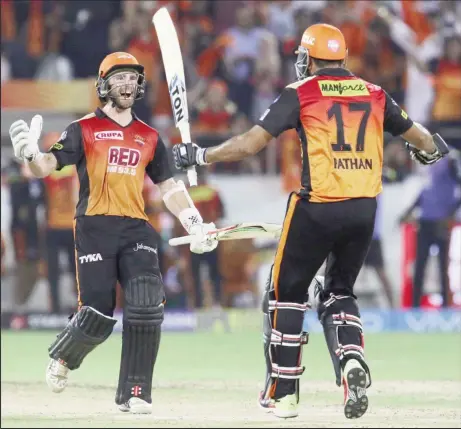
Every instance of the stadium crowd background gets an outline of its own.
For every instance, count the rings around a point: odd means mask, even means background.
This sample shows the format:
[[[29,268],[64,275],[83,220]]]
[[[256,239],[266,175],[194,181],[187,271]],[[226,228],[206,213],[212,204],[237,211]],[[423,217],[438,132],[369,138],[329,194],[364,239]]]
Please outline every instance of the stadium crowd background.
[[[46,284],[46,309],[56,312],[72,310],[74,258],[71,227],[78,184],[72,167],[43,180],[32,179],[24,168],[13,159],[7,132],[10,123],[32,108],[32,87],[45,100],[57,93],[55,100],[44,102],[47,110],[59,116],[61,107],[73,120],[83,115],[81,100],[92,96],[90,84],[86,93],[81,93],[77,82],[94,82],[101,59],[112,51],[130,51],[145,68],[147,87],[146,96],[134,108],[140,118],[158,129],[169,147],[181,139],[174,126],[157,38],[150,19],[155,11],[167,5],[179,31],[186,74],[193,140],[203,146],[218,144],[230,136],[246,131],[263,113],[285,85],[295,80],[294,51],[305,28],[318,21],[333,24],[344,32],[349,50],[347,67],[356,74],[386,89],[413,119],[440,133],[453,148],[452,155],[432,169],[423,169],[411,162],[401,139],[386,137],[384,176],[385,184],[419,183],[413,194],[415,204],[397,189],[401,237],[415,244],[408,261],[411,272],[404,272],[397,283],[388,270],[401,270],[399,265],[386,266],[378,246],[389,239],[382,227],[383,209],[377,219],[374,248],[366,265],[376,271],[380,292],[379,306],[402,306],[401,289],[408,282],[424,283],[424,267],[438,258],[441,264],[429,283],[429,289],[447,294],[445,305],[459,305],[450,291],[461,287],[461,249],[453,250],[452,227],[460,222],[461,120],[461,6],[459,1],[220,1],[216,0],[172,1],[57,1],[45,0],[23,1],[1,0],[2,166],[2,309],[30,309],[38,283]],[[161,239],[161,264],[170,307],[258,306],[262,267],[270,264],[276,243],[246,240],[222,243],[216,252],[203,256],[191,255],[188,248],[170,248],[166,242],[170,236],[184,235],[179,224],[166,213],[154,185],[145,180],[146,210]],[[223,225],[236,220],[227,213],[238,211],[235,200],[220,184],[238,177],[252,178],[248,183],[259,183],[269,199],[273,185],[285,197],[299,186],[300,151],[295,132],[286,132],[259,155],[241,162],[215,165],[200,172],[200,186],[189,191],[206,221]],[[44,149],[55,143],[66,123],[47,130],[41,142]],[[440,305],[442,301],[422,300],[422,306]],[[390,14],[377,14],[378,7],[386,7]],[[37,86],[50,81],[56,86]],[[449,259],[455,259],[450,274]],[[402,246],[393,236],[394,246]],[[366,284],[362,296],[367,297]]]

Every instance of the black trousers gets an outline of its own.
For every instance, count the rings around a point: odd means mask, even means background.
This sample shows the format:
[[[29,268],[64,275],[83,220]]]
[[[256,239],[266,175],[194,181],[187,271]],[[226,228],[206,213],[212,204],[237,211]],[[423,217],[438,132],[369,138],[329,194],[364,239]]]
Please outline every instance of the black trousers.
[[[49,287],[51,311],[55,313],[59,313],[61,308],[60,303],[60,276],[59,257],[60,251],[64,251],[67,259],[69,268],[75,279],[76,272],[74,238],[72,229],[60,229],[48,228],[46,235],[47,261],[47,271]]]
[[[449,227],[445,221],[420,220],[417,236],[417,245],[415,267],[413,282],[413,307],[420,307],[423,292],[424,276],[431,245],[437,245],[439,251],[438,256],[440,279],[441,294],[443,299],[442,306],[447,308],[448,304],[449,281],[448,276],[448,260],[450,233]]]
[[[372,237],[376,210],[376,198],[354,199],[329,203],[312,203],[293,193],[290,197],[272,273],[272,278],[277,302],[305,303],[308,288],[326,258],[325,288],[326,296],[330,293],[352,296],[354,284],[366,257]]]
[[[78,300],[79,308],[84,305],[90,306],[112,318],[115,307],[116,285],[118,279],[123,290],[130,280],[142,275],[158,275],[161,279],[157,253],[157,240],[154,228],[145,220],[126,217],[99,215],[101,216],[81,216],[76,219],[75,236],[75,244],[77,252],[77,270]]]
[[[203,280],[201,274],[201,268],[203,265],[207,265],[209,270],[209,276],[213,287],[214,303],[221,304],[221,276],[219,268],[218,250],[216,248],[214,251],[201,254],[197,254],[191,253],[191,265],[196,301],[196,308],[200,308],[203,307],[203,294],[202,290]]]

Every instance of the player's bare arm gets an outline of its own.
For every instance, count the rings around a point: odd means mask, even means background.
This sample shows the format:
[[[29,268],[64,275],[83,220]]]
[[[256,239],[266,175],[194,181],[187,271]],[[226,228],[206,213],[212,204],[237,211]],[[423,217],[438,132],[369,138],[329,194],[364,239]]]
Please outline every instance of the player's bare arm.
[[[254,125],[250,130],[243,134],[231,138],[218,146],[206,149],[205,156],[205,162],[207,163],[237,161],[256,154],[266,147],[273,137],[268,132],[258,125]]]
[[[178,218],[180,218],[181,212],[191,208],[195,209],[194,205],[189,194],[182,181],[177,182],[173,177],[162,182],[157,184],[161,192],[162,198],[164,201],[167,208],[172,214]]]
[[[261,117],[257,124],[245,133],[234,137],[215,147],[209,148],[201,148],[197,145],[192,143],[185,143],[177,145],[173,148],[173,153],[176,167],[182,169],[197,165],[204,165],[217,162],[222,162],[237,161],[256,154],[264,148],[270,142],[272,138],[276,137],[286,130],[296,128],[299,122],[299,102],[296,90],[289,85],[276,99]]]
[[[255,125],[250,130],[243,134],[231,138],[225,142],[217,146],[210,148],[202,148],[194,143],[187,143],[179,144],[173,147],[173,154],[176,167],[182,169],[197,165],[205,165],[217,162],[225,162],[238,161],[250,156],[254,155],[260,151],[269,143],[273,136],[265,130],[260,125]]]
[[[434,143],[433,138],[429,131],[422,125],[415,122],[409,130],[402,134],[402,137],[408,142],[418,149],[424,151],[428,153],[433,153],[437,148]]]
[[[28,163],[28,166],[33,175],[38,178],[42,178],[46,177],[56,170],[57,166],[57,161],[55,156],[51,153],[40,153],[33,161]]]

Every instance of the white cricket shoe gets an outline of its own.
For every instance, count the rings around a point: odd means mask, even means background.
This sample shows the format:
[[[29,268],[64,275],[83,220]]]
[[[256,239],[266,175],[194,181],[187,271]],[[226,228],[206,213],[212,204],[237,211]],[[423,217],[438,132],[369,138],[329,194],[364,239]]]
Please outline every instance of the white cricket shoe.
[[[136,397],[132,397],[126,402],[120,405],[119,406],[119,410],[123,412],[129,412],[133,414],[152,414],[152,404],[150,404],[144,400],[140,398]]]
[[[344,411],[346,418],[352,419],[361,417],[367,411],[368,405],[368,398],[366,392],[367,381],[367,376],[366,372],[359,362],[355,359],[349,359],[346,363],[343,374],[344,396]]]
[[[60,393],[66,388],[68,381],[68,375],[69,369],[63,364],[59,360],[50,359],[49,363],[46,370],[46,380],[47,384],[51,390],[55,393]]]

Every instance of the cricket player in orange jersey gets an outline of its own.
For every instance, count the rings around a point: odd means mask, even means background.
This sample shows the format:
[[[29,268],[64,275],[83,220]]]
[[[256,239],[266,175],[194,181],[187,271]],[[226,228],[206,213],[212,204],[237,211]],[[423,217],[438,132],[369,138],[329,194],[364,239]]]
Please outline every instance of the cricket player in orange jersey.
[[[42,117],[36,114],[29,127],[22,119],[13,123],[10,130],[15,156],[27,163],[35,177],[44,177],[68,165],[76,165],[80,188],[74,224],[75,252],[78,292],[78,309],[65,328],[49,348],[50,361],[46,373],[47,384],[56,393],[62,392],[67,385],[69,370],[76,370],[92,350],[108,338],[116,322],[113,317],[117,280],[121,284],[124,294],[123,329],[121,361],[118,387],[115,400],[121,411],[142,414],[152,413],[151,393],[153,370],[160,343],[161,326],[164,316],[164,289],[157,256],[157,236],[149,223],[142,194],[145,173],[159,188],[166,206],[180,221],[188,233],[194,236],[191,251],[201,253],[214,250],[218,244],[206,239],[204,234],[215,226],[203,222],[183,183],[173,180],[165,146],[157,131],[138,119],[131,109],[135,101],[143,97],[145,90],[144,68],[130,53],[116,52],[107,56],[101,63],[96,84],[96,91],[103,107],[70,124],[48,153],[40,153],[38,145],[42,124]]]
[[[326,258],[325,285],[318,284],[318,312],[332,360],[338,386],[344,385],[344,413],[347,418],[359,418],[368,408],[367,388],[371,385],[370,371],[365,359],[362,322],[353,287],[367,253],[372,238],[376,207],[376,197],[382,190],[383,137],[385,131],[405,138],[412,157],[423,164],[433,164],[449,151],[440,136],[431,134],[419,124],[414,123],[382,88],[359,78],[346,69],[347,51],[346,42],[340,30],[328,24],[316,24],[305,30],[297,54],[296,69],[298,81],[287,86],[252,129],[217,146],[204,149],[192,143],[178,144],[173,149],[175,164],[179,168],[225,161],[236,161],[255,154],[285,130],[296,129],[302,149],[302,173],[300,190],[290,195],[281,236],[263,304],[265,349],[267,376],[265,387],[260,396],[259,406],[281,418],[298,416],[299,380],[304,370],[301,360],[302,347],[307,341],[307,335],[302,329],[308,298],[308,288]]]

